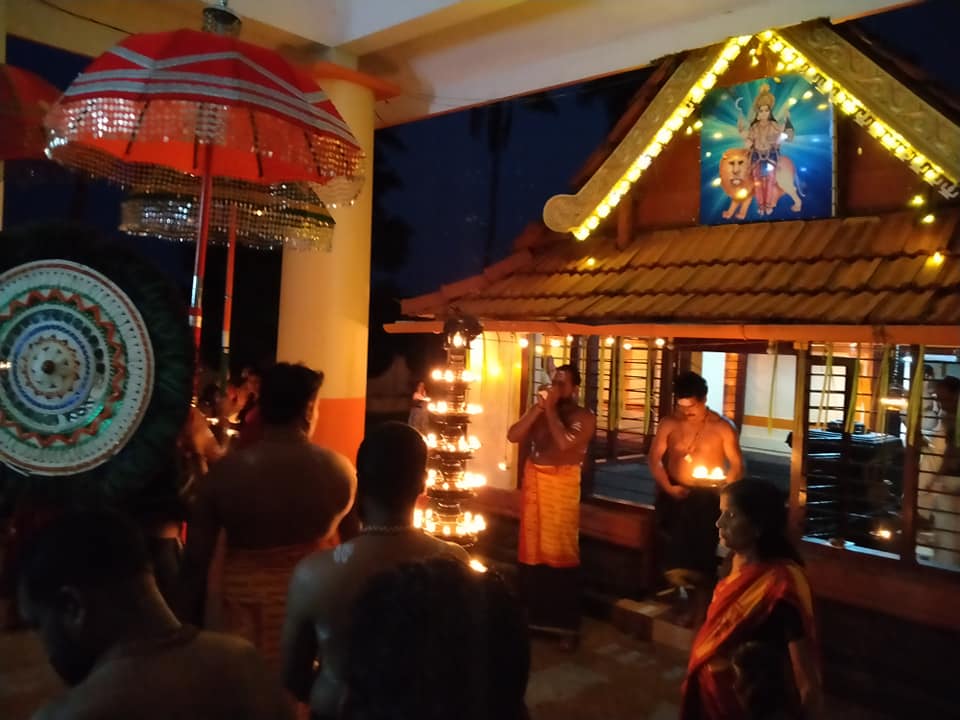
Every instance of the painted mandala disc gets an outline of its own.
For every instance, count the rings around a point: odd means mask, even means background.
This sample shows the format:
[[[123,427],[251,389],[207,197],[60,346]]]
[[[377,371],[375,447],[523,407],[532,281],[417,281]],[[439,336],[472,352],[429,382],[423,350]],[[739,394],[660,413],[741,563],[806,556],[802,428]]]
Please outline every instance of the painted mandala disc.
[[[52,476],[69,475],[89,470],[108,461],[125,446],[139,426],[149,404],[154,384],[154,356],[144,319],[130,298],[107,277],[85,265],[64,260],[44,260],[18,265],[0,276],[0,461],[27,474]]]

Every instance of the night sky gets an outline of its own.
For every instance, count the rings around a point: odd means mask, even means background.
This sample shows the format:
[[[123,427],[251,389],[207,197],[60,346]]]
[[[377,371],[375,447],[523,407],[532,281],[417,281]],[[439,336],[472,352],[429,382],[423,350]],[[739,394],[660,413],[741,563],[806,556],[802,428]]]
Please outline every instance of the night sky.
[[[376,197],[383,211],[402,220],[410,229],[404,262],[388,272],[374,272],[374,286],[389,299],[423,293],[481,271],[487,237],[492,163],[485,136],[471,134],[471,111],[462,111],[378,131],[379,145],[385,146],[377,160],[399,177],[399,184]],[[570,180],[606,136],[629,97],[641,86],[648,72],[640,70],[549,92],[555,113],[538,112],[540,101],[528,97],[507,101],[514,119],[501,154],[501,177],[492,255],[494,261],[509,254],[514,239],[529,223],[539,221],[545,201],[556,192],[570,192]],[[960,27],[960,1],[934,0],[923,4],[857,21],[858,25],[891,50],[923,69],[937,83],[960,97],[960,80],[956,72],[954,36],[942,29]],[[105,185],[51,172],[54,182],[17,181],[15,168],[8,168],[4,207],[6,225],[46,218],[79,218],[116,235],[121,193]],[[279,253],[238,252],[234,353],[240,362],[266,361],[273,355],[280,263]],[[9,36],[7,47],[7,62],[38,73],[62,89],[83,69],[89,59]],[[165,271],[187,293],[192,263],[192,245],[169,244],[161,241],[125,238]],[[223,259],[214,247],[208,267],[205,339],[212,360],[218,340]],[[391,319],[391,310],[375,309],[373,323]],[[374,329],[371,352],[387,339]],[[374,242],[391,243],[390,236],[380,236]]]

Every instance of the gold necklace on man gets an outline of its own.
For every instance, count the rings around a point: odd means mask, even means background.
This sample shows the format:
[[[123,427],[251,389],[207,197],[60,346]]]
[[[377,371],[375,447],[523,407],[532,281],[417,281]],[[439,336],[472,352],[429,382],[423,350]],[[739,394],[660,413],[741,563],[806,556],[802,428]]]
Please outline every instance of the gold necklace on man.
[[[689,464],[693,464],[693,452],[696,448],[699,440],[704,429],[710,411],[708,410],[701,422],[700,426],[694,436],[693,440],[687,446],[687,451],[683,457],[684,461]]]

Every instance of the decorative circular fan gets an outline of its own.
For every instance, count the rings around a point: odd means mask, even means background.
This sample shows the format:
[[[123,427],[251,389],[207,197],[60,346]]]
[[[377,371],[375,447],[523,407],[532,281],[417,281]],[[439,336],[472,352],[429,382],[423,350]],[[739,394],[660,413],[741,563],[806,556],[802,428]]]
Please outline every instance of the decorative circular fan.
[[[65,224],[46,224],[0,232],[0,451],[2,490],[27,490],[39,496],[88,502],[130,495],[147,486],[168,466],[189,405],[192,375],[192,350],[185,308],[168,280],[142,259],[118,245],[103,241],[94,230]]]

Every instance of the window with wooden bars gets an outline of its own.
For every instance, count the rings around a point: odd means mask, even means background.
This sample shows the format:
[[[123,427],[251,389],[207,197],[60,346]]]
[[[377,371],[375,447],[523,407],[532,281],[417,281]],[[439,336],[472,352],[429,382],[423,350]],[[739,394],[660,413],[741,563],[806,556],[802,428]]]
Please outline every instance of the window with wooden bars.
[[[807,369],[806,435],[804,439],[804,538],[856,551],[865,551],[952,570],[960,570],[960,470],[955,402],[960,386],[960,361],[954,349],[910,346],[823,344],[812,346]]]
[[[915,524],[915,555],[919,563],[955,571],[960,570],[960,433],[957,418],[957,399],[960,392],[960,359],[955,348],[924,347],[916,349],[916,355],[906,355],[903,362],[914,385],[910,393],[911,401],[919,405],[912,418],[916,425],[918,456],[918,475]],[[921,358],[919,364],[913,357]]]

